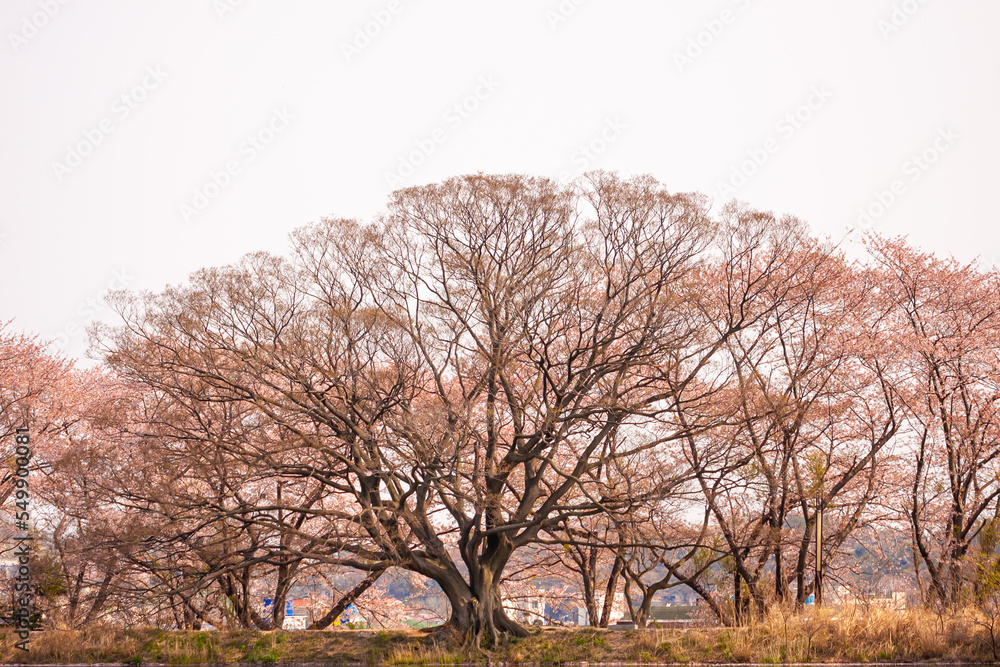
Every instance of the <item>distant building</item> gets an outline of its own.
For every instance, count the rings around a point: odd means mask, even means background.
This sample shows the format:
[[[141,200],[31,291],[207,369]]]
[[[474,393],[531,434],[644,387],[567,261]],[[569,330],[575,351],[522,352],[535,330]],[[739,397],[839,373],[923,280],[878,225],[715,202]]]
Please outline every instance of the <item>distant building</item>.
[[[864,595],[857,595],[846,586],[840,585],[835,588],[833,598],[834,604],[849,605],[849,604],[868,605],[884,609],[898,610],[902,611],[908,608],[907,596],[905,592],[898,591],[884,592],[880,594]]]
[[[11,558],[0,558],[0,579],[12,579],[16,576],[19,563],[17,559]]]
[[[308,619],[304,616],[286,616],[283,621],[282,629],[287,630],[306,630],[309,624]]]
[[[304,630],[314,622],[313,603],[307,599],[290,599],[285,601],[285,612],[284,619],[282,623],[282,629],[289,630]],[[269,598],[264,598],[263,603],[264,613],[269,616],[272,612],[273,600]]]
[[[700,623],[696,619],[696,614],[699,608],[697,605],[681,605],[659,606],[650,606],[650,611],[647,624],[662,627],[684,627]]]
[[[503,605],[505,612],[518,623],[530,625],[548,625],[547,605],[543,596],[525,596],[514,599],[503,600]]]

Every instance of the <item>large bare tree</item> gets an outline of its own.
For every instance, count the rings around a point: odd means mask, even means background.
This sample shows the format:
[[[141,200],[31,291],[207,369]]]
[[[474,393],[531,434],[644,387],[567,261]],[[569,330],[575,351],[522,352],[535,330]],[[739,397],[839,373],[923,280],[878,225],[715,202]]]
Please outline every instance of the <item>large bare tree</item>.
[[[181,392],[196,377],[198,401],[246,401],[289,433],[280,457],[262,451],[259,460],[280,477],[315,480],[330,494],[351,497],[353,507],[316,513],[354,525],[365,539],[340,542],[327,556],[357,568],[404,567],[438,582],[451,604],[451,627],[475,641],[496,642],[503,633],[524,633],[502,610],[499,585],[512,554],[570,518],[617,510],[636,501],[606,482],[608,463],[688,436],[706,426],[700,419],[677,419],[689,402],[702,402],[717,386],[700,378],[713,355],[741,323],[720,330],[698,307],[698,278],[714,228],[699,197],[671,194],[650,178],[627,180],[596,173],[573,188],[521,176],[471,176],[396,193],[384,218],[372,225],[332,219],[296,232],[291,259],[252,255],[236,266],[200,272],[186,285],[155,295],[121,297],[117,305],[125,325],[104,334],[108,363],[126,376]],[[628,428],[651,418],[662,424],[655,432]]]

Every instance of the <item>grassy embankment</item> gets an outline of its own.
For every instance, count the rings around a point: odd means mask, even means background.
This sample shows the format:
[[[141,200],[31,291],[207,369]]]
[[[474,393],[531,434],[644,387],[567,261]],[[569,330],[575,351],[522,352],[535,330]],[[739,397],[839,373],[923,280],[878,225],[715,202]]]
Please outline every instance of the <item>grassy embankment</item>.
[[[995,662],[1000,638],[992,639],[986,618],[973,612],[943,615],[920,611],[901,612],[854,609],[827,609],[811,616],[776,613],[745,628],[657,629],[638,631],[605,631],[590,629],[545,629],[487,652],[471,654],[444,643],[440,636],[417,631],[305,631],[293,632],[116,630],[52,631],[33,633],[30,653],[15,650],[9,631],[0,640],[3,662],[54,663],[138,663],[159,662],[173,664],[212,663],[302,663],[307,662],[401,664],[434,664],[489,661],[514,663],[601,662],[676,663],[703,662],[877,662],[950,661]]]

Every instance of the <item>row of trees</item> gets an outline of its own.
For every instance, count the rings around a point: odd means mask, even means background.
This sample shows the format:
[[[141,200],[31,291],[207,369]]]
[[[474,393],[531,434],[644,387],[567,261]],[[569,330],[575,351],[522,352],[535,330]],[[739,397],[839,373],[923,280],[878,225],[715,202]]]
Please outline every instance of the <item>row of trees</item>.
[[[814,589],[812,536],[819,511],[824,515],[823,569],[833,579],[850,564],[849,549],[878,529],[908,534],[915,580],[926,601],[961,604],[997,563],[1000,343],[998,274],[921,253],[900,241],[869,236],[863,261],[816,239],[800,221],[730,204],[713,216],[701,195],[670,193],[655,180],[595,173],[570,186],[523,176],[470,176],[396,192],[383,216],[370,224],[333,218],[296,231],[288,255],[252,254],[231,266],[198,271],[184,284],[153,294],[117,293],[111,299],[121,322],[93,331],[103,368],[84,374],[44,354],[37,340],[3,335],[0,401],[4,445],[13,450],[11,429],[28,423],[41,440],[35,462],[45,481],[38,485],[66,618],[83,624],[113,610],[120,615],[169,611],[179,627],[205,622],[267,628],[280,623],[288,590],[306,577],[337,578],[345,596],[330,608],[326,624],[392,569],[434,582],[448,600],[449,626],[476,643],[524,633],[503,605],[525,572],[545,572],[572,582],[594,623],[607,623],[616,591],[623,586],[632,615],[643,626],[657,594],[686,586],[723,622],[736,623],[775,604],[801,605]],[[262,618],[254,600],[265,583],[275,601],[272,618]]]

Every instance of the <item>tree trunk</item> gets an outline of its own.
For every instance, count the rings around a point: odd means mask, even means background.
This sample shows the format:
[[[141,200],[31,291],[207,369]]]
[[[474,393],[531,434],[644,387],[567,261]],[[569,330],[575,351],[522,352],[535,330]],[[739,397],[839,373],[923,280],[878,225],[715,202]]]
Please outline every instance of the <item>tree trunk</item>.
[[[613,610],[614,599],[617,589],[617,584],[624,562],[621,556],[616,556],[607,584],[605,594],[605,598],[599,623],[599,627],[603,628],[607,628],[610,622],[610,615]]]
[[[529,632],[509,617],[503,609],[499,578],[492,573],[496,570],[484,565],[473,570],[471,586],[454,566],[445,572],[439,570],[432,575],[422,572],[425,576],[429,576],[439,584],[448,600],[451,608],[450,618],[445,627],[454,631],[462,637],[467,645],[481,647],[495,646],[507,636],[527,637]]]
[[[98,616],[103,609],[112,591],[111,584],[116,572],[115,568],[112,565],[105,574],[97,594],[93,600],[89,611],[85,619],[83,620],[82,625],[87,625],[96,620]]]
[[[589,547],[588,559],[581,559],[581,571],[584,597],[584,601],[588,616],[588,625],[595,626],[599,621],[599,617],[596,600],[596,569],[597,549],[593,547]]]
[[[743,620],[742,583],[740,574],[737,569],[734,573],[733,620],[735,626],[742,625]]]
[[[639,607],[635,614],[634,623],[637,628],[645,628],[647,625],[651,608],[651,604],[653,599],[653,595],[644,595]]]
[[[360,582],[333,605],[329,612],[320,619],[314,622],[308,629],[313,630],[321,630],[326,628],[338,618],[356,599],[373,585],[384,574],[385,570],[378,570],[370,573]]]
[[[277,579],[272,610],[271,625],[271,629],[282,629],[285,616],[285,605],[288,593],[293,583],[295,574],[301,561],[296,560],[291,562],[284,562],[278,565],[276,569]]]

